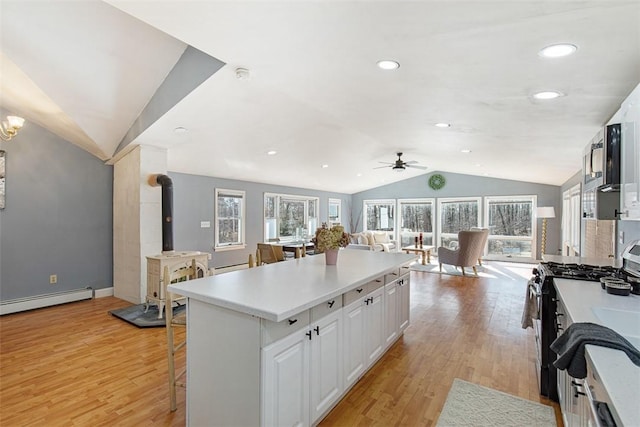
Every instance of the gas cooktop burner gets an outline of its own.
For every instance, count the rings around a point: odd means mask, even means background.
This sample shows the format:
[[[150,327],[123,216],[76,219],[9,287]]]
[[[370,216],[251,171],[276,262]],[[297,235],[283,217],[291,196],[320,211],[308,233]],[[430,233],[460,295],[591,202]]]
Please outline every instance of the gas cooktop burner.
[[[601,277],[616,276],[619,274],[619,269],[611,266],[595,266],[584,264],[565,264],[550,262],[542,264],[545,265],[548,272],[548,276],[581,280],[598,281]]]

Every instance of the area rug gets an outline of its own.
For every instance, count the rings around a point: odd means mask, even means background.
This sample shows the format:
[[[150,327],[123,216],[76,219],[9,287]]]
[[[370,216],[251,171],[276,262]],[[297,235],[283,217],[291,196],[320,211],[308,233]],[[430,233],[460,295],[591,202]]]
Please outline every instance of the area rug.
[[[536,265],[532,264],[497,261],[483,261],[483,266],[475,266],[478,272],[478,276],[475,275],[471,267],[465,267],[466,277],[475,278],[479,277],[490,278],[496,278],[519,281],[530,278],[532,269]],[[410,270],[440,274],[462,276],[461,269],[450,265],[444,264],[441,273],[437,261],[432,260],[431,263],[424,265],[417,261],[410,265]]]
[[[141,304],[109,311],[110,314],[118,318],[141,328],[156,327],[165,327],[165,320],[164,316],[158,320],[158,314],[159,314],[157,306],[151,305],[145,314],[145,304]],[[174,316],[181,313],[186,309],[186,305],[180,305],[173,308]]]
[[[553,408],[539,403],[530,401],[479,385],[470,383],[456,378],[449,392],[443,409],[437,423],[437,427],[462,426],[472,426],[477,427],[481,426],[522,427],[557,427]]]

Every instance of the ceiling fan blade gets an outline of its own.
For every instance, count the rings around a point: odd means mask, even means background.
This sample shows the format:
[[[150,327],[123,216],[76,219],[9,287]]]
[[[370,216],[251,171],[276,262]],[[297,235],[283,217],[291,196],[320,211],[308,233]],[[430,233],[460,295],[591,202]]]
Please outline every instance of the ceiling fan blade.
[[[415,165],[405,164],[407,168],[408,167],[418,169],[424,170],[429,169],[425,166],[421,166]]]
[[[387,168],[392,166],[392,164],[390,164],[386,166],[375,167],[372,169],[378,169]]]
[[[413,160],[415,161],[408,161],[403,163],[406,165],[412,164],[416,164],[419,162],[417,161]]]
[[[396,163],[389,162],[385,162],[379,161],[378,163],[384,164],[387,165],[392,165]]]

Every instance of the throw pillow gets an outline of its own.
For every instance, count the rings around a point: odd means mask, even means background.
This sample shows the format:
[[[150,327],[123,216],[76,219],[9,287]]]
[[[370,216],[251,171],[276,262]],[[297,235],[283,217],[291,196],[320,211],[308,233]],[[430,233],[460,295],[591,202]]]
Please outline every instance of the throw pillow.
[[[358,239],[357,243],[360,244],[365,245],[369,245],[369,242],[367,236],[362,233],[360,233],[358,237]]]
[[[373,233],[375,243],[389,243],[389,237],[387,233],[386,232],[382,232],[380,233]]]
[[[368,243],[371,247],[372,246],[376,243],[372,232],[370,231],[366,231],[362,233],[367,237],[368,241],[367,245]]]

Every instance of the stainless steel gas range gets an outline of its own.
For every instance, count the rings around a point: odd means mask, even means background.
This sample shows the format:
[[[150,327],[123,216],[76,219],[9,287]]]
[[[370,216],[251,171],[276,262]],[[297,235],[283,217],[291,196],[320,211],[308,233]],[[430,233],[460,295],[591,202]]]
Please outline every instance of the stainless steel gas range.
[[[639,292],[640,276],[640,264],[636,262],[640,252],[640,241],[637,245],[631,244],[623,257],[623,268],[572,263],[543,262],[533,269],[533,276],[529,282],[530,292],[536,295],[538,306],[538,319],[534,319],[534,327],[537,351],[536,358],[536,363],[540,392],[544,396],[555,401],[558,401],[557,382],[557,369],[552,365],[556,358],[556,354],[550,349],[550,345],[562,331],[562,322],[557,318],[563,314],[557,312],[556,294],[553,279],[558,278],[588,281],[599,281],[604,277],[615,277],[633,284],[634,293]]]

